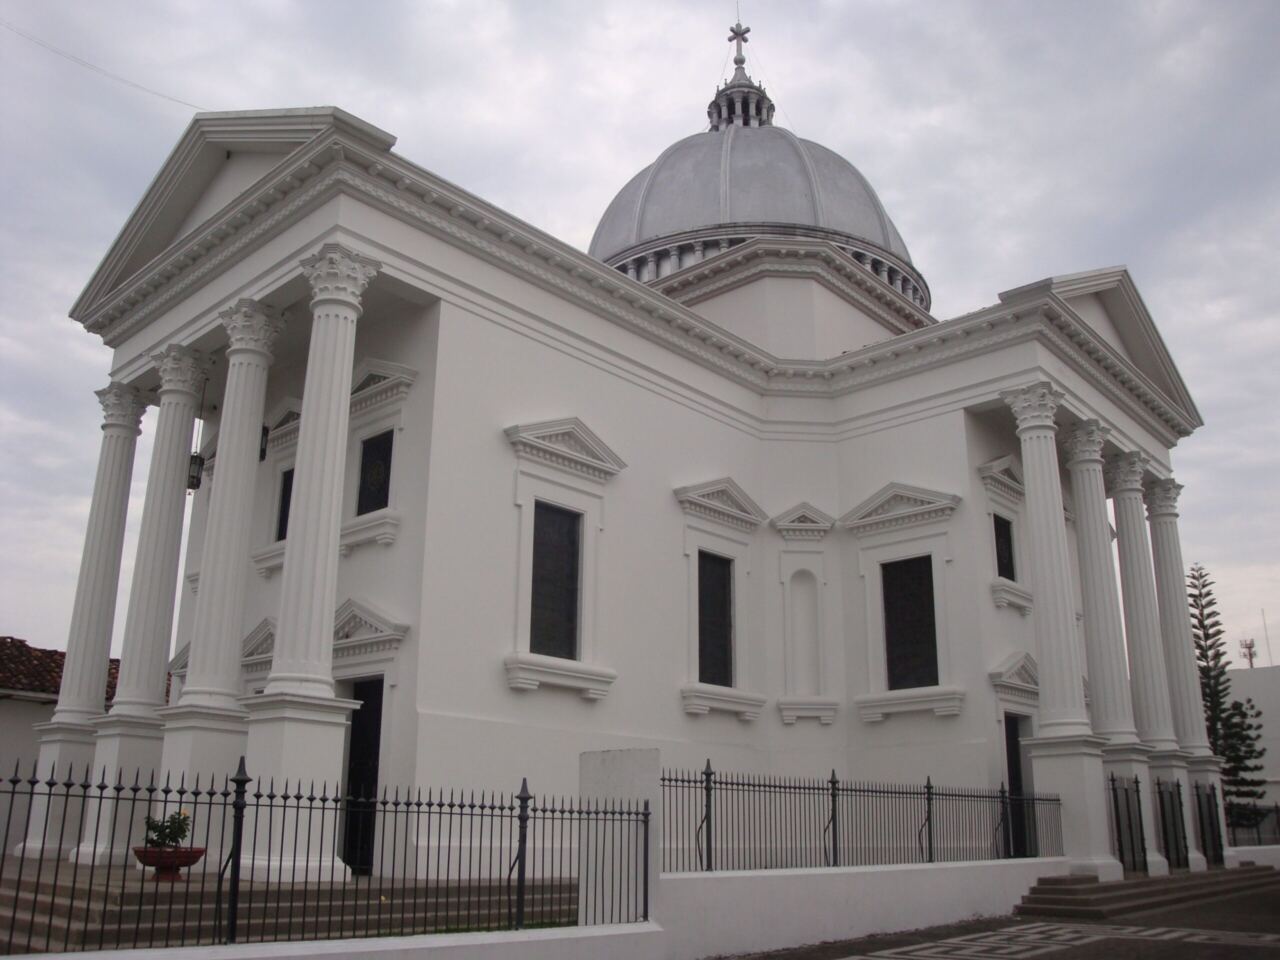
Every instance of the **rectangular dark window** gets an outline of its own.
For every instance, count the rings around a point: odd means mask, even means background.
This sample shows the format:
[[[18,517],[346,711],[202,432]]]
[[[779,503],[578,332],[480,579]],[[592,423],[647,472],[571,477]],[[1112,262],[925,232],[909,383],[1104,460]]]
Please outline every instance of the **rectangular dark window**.
[[[530,649],[533,653],[569,659],[578,657],[581,531],[581,514],[538,501],[535,505],[533,542]]]
[[[275,540],[284,540],[287,536],[294,473],[294,469],[290,468],[281,474],[281,479]]]
[[[931,556],[927,555],[881,564],[884,616],[888,689],[903,689],[937,685],[938,677],[933,581]]]
[[[994,517],[994,533],[998,576],[1011,581],[1016,581],[1016,573],[1014,559],[1013,526],[1010,520],[995,513]]]
[[[392,459],[393,431],[388,431],[366,439],[362,442],[360,471],[356,513],[360,515],[387,507],[389,503],[389,484]]]
[[[732,656],[733,624],[732,608],[733,600],[732,578],[734,561],[711,553],[698,551],[698,604],[699,682],[728,687],[733,686],[733,660]]]

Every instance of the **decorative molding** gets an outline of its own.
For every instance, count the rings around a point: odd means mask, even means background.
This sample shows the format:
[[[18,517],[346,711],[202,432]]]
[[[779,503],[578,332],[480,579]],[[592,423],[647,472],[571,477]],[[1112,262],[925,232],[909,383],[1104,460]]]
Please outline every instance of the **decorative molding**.
[[[674,494],[685,513],[718,522],[739,530],[752,531],[768,519],[767,515],[732,478],[726,477],[699,484],[675,488]]]
[[[1068,465],[1079,462],[1103,463],[1102,450],[1111,431],[1096,420],[1086,420],[1079,423],[1064,437],[1062,442]]]
[[[136,436],[141,433],[141,420],[147,406],[145,401],[136,389],[117,382],[112,382],[107,387],[94,392],[99,400],[103,413],[103,428],[113,427],[132,430]]]
[[[1015,651],[1007,656],[988,672],[989,680],[999,696],[1012,701],[1029,705],[1039,704],[1038,664],[1031,654],[1023,651]]]
[[[285,320],[275,309],[248,298],[241,298],[235,305],[220,312],[218,316],[229,338],[228,351],[252,351],[271,359],[275,342],[283,331]]]
[[[272,434],[300,421],[302,405],[300,398],[288,396],[277,402],[266,415],[265,421]]]
[[[839,701],[828,697],[778,697],[777,704],[784,725],[793,725],[800,719],[812,718],[818,720],[821,725],[828,726],[832,724],[839,708]]]
[[[1104,464],[1104,479],[1108,495],[1112,496],[1122,492],[1133,492],[1142,493],[1144,478],[1149,459],[1140,453],[1134,452],[1124,452],[1108,457]]]
[[[894,482],[889,484],[848,512],[839,520],[839,524],[860,537],[889,530],[946,520],[950,518],[960,500],[959,496]]]
[[[373,416],[402,402],[416,379],[417,372],[406,366],[376,359],[365,359],[356,367],[349,410],[350,418]],[[285,398],[273,408],[267,422],[269,426],[268,450],[278,451],[296,444],[299,435],[301,419],[301,402],[293,398]]]
[[[681,694],[684,712],[691,715],[704,715],[713,711],[733,713],[743,722],[753,721],[757,719],[767,701],[766,697],[738,689],[696,682],[682,685]]]
[[[994,603],[997,608],[1011,607],[1018,610],[1024,617],[1029,616],[1032,611],[1033,596],[1028,590],[1013,581],[998,576],[991,582],[991,592]]]
[[[511,652],[503,660],[509,688],[520,690],[535,690],[544,685],[578,690],[583,699],[594,701],[604,699],[617,677],[616,671],[608,668],[571,659],[547,656],[529,652]]]
[[[948,686],[936,686],[883,692],[856,696],[854,701],[863,722],[876,723],[885,720],[888,715],[899,713],[918,712],[931,712],[940,717],[959,716],[966,693],[960,688]]]
[[[806,501],[799,504],[773,518],[771,522],[785,540],[815,541],[823,539],[834,526],[836,520]]]
[[[351,598],[345,601],[335,611],[334,624],[333,661],[354,660],[374,661],[392,659],[410,630],[407,624],[397,622],[369,603]],[[242,648],[242,664],[246,673],[257,674],[269,672],[274,648],[276,625],[274,618],[266,618],[245,638]]]
[[[1046,380],[1011,390],[1001,391],[1000,397],[1011,409],[1015,418],[1019,435],[1025,431],[1035,429],[1056,429],[1055,414],[1065,395]]]
[[[1007,455],[991,461],[979,467],[978,472],[982,482],[989,496],[995,499],[1004,501],[1011,509],[1016,509],[1025,500],[1025,490],[1021,466],[1017,456]]]
[[[152,359],[155,364],[161,381],[160,393],[177,392],[184,393],[193,398],[198,398],[207,374],[203,356],[199,351],[175,344],[171,344],[152,354]]]
[[[401,515],[388,507],[349,519],[341,526],[339,542],[339,555],[346,558],[357,546],[372,543],[388,546],[396,542],[401,524]],[[277,541],[252,553],[250,558],[259,576],[269,579],[275,571],[283,567],[287,539]]]
[[[1179,513],[1177,508],[1179,496],[1184,487],[1171,478],[1149,480],[1144,487],[1145,500],[1149,518],[1164,517],[1178,518]]]
[[[571,417],[528,424],[517,424],[505,429],[503,433],[519,457],[542,462],[573,474],[604,483],[626,467],[626,463],[577,417]]]
[[[361,297],[370,282],[381,268],[381,263],[360,255],[340,244],[331,242],[323,245],[317,253],[301,261],[300,266],[311,287],[313,309],[317,303],[336,302],[360,311],[361,307]]]

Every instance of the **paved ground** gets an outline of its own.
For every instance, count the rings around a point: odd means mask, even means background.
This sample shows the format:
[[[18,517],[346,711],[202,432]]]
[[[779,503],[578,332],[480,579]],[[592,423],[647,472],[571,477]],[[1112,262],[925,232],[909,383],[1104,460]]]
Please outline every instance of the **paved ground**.
[[[754,955],[739,960],[929,960],[1020,960],[1043,957],[1047,960],[1280,960],[1280,884],[1269,888],[1126,917],[1120,922],[1093,923],[1040,921],[1008,917],[983,920],[904,933]]]

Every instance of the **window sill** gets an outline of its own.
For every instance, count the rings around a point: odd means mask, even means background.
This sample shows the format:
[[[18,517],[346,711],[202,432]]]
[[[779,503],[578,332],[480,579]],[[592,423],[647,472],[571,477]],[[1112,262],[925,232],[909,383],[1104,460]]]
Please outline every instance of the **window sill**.
[[[784,725],[793,725],[800,719],[816,719],[823,725],[831,725],[838,711],[838,701],[829,698],[813,697],[784,697],[778,699],[777,703]]]
[[[352,519],[343,524],[340,532],[339,547],[340,556],[346,557],[354,548],[367,543],[377,543],[386,547],[396,541],[401,521],[399,513],[387,507]],[[258,575],[268,579],[283,566],[287,540],[280,540],[250,555]]]
[[[758,718],[768,698],[734,688],[701,683],[689,683],[680,688],[684,712],[693,715],[704,715],[714,711],[735,713],[741,721],[748,722]]]
[[[1017,583],[998,576],[991,584],[991,592],[994,603],[997,608],[1011,607],[1018,610],[1024,617],[1029,616],[1032,610],[1032,594]]]
[[[616,670],[584,663],[580,661],[525,652],[516,652],[505,656],[504,663],[509,688],[520,690],[534,690],[543,685],[578,690],[583,698],[589,700],[602,700],[608,693],[617,676]]]
[[[955,687],[932,686],[864,695],[855,698],[860,718],[865,722],[871,723],[882,722],[889,714],[930,711],[941,717],[959,715],[965,695],[964,691]]]

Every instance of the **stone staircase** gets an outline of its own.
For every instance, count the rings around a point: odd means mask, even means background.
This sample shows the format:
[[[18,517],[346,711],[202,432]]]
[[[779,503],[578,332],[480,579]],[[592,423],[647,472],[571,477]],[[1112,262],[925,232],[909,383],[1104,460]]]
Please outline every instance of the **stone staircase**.
[[[1218,869],[1194,873],[1181,872],[1160,878],[1144,877],[1104,883],[1092,877],[1076,876],[1042,877],[1014,910],[1017,916],[1082,920],[1100,920],[1280,884],[1280,870],[1243,862],[1240,867],[1230,870]]]

